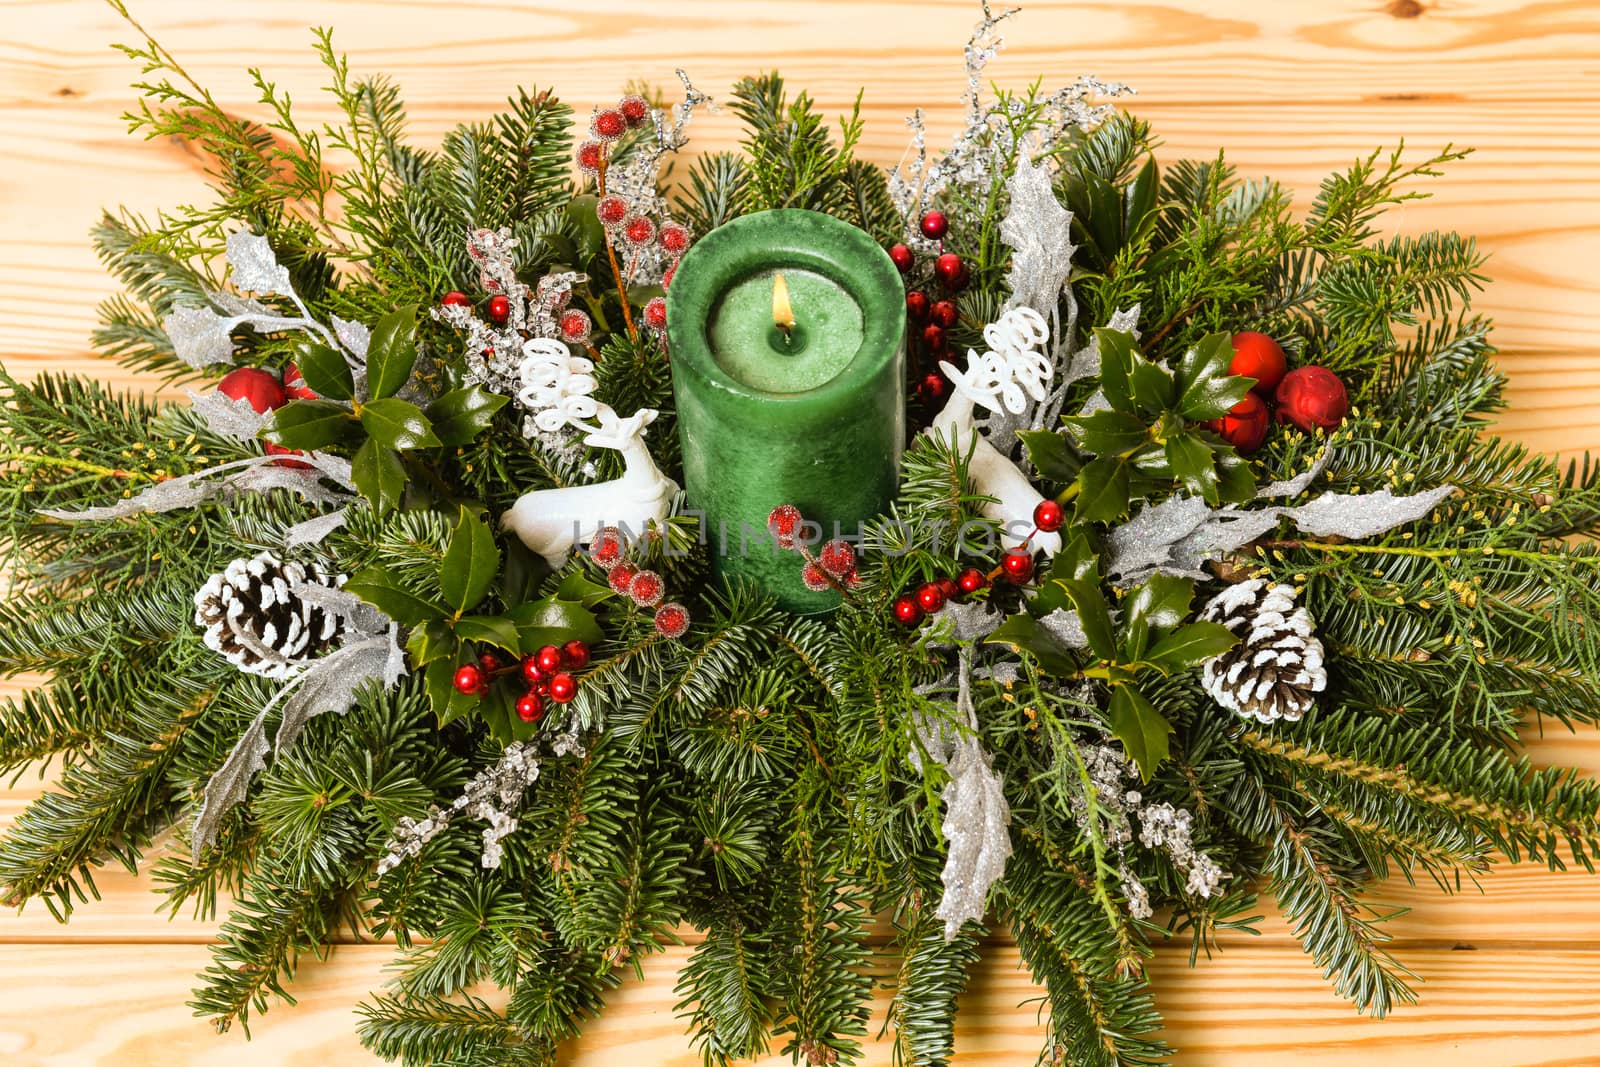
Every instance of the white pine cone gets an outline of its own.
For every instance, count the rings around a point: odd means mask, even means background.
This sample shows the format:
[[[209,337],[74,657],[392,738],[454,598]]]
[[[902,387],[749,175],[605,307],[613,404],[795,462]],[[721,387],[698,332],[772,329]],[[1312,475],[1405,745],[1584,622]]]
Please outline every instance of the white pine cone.
[[[213,574],[195,595],[195,622],[205,628],[204,643],[245,672],[280,679],[289,676],[300,665],[328,648],[343,633],[341,618],[303,599],[296,591],[300,585],[315,584],[336,589],[344,583],[344,576],[328,576],[316,563],[284,562],[269,551],[248,559],[235,559],[221,573]]]
[[[1314,704],[1314,695],[1326,689],[1327,678],[1323,663],[1324,651],[1309,613],[1295,604],[1295,589],[1283,584],[1267,586],[1265,579],[1254,579],[1228,587],[1206,604],[1200,618],[1222,624],[1241,639],[1236,646],[1202,664],[1202,685],[1221,706],[1264,723],[1300,719]]]

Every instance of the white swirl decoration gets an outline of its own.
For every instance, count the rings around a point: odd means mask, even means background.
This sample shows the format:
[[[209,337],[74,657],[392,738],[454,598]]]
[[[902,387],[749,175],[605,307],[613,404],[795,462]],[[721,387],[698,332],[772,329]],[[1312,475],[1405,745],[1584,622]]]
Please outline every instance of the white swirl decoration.
[[[519,402],[532,413],[536,426],[543,432],[553,432],[597,415],[598,405],[592,395],[597,387],[593,364],[589,359],[572,355],[566,343],[550,338],[533,338],[523,345],[524,358],[519,367],[521,388],[517,395]]]
[[[1021,306],[1008,311],[998,320],[985,326],[983,337],[989,349],[981,354],[969,348],[967,369],[961,383],[978,404],[993,411],[1004,409],[1016,415],[1026,411],[1029,396],[1037,403],[1046,400],[1054,368],[1040,348],[1049,338],[1048,326],[1043,316],[1031,307]]]

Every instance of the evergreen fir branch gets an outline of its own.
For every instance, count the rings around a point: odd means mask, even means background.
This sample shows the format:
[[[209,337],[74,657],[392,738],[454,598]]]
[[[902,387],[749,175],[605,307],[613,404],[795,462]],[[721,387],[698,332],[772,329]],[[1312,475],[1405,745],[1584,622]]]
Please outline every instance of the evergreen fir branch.
[[[527,1045],[519,1029],[482,999],[467,994],[457,1002],[434,996],[379,996],[357,1008],[362,1018],[358,1031],[364,1047],[383,1059],[411,1064],[456,1064],[462,1067],[542,1067],[550,1061],[548,1047]]]
[[[520,894],[508,882],[477,876],[444,888],[452,895],[441,905],[446,911],[440,923],[430,928],[431,942],[409,955],[396,985],[410,1001],[452,996],[487,978],[502,988],[513,986],[520,972],[534,961],[541,925]]]
[[[769,948],[761,934],[733,916],[706,926],[703,939],[679,973],[674,991],[683,998],[675,1005],[675,1012],[690,1020],[692,1037],[707,1067],[725,1067],[733,1062],[756,1058],[767,1051],[772,1014],[762,991],[769,987],[768,962]]]
[[[978,933],[964,929],[953,939],[946,940],[941,921],[929,913],[919,913],[903,926],[897,927],[894,944],[900,963],[884,1027],[892,1031],[897,1063],[945,1067],[955,1056],[954,1029],[958,999],[968,985],[971,968],[980,957]]]
[[[710,152],[700,157],[689,171],[687,182],[676,191],[674,202],[678,212],[696,234],[705,234],[745,212],[747,176],[744,158],[735,152]]]

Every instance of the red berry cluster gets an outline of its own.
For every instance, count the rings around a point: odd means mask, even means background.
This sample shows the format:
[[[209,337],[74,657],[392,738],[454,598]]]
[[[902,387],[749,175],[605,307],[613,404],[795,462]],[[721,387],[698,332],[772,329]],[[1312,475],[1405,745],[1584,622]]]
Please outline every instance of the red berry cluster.
[[[1231,336],[1235,355],[1230,364],[1230,373],[1257,379],[1250,392],[1222,418],[1211,421],[1206,425],[1243,454],[1251,454],[1263,445],[1272,419],[1269,402],[1275,403],[1278,422],[1292,423],[1307,434],[1317,429],[1332,433],[1349,413],[1348,395],[1342,382],[1331,370],[1313,364],[1288,371],[1286,354],[1275,340],[1261,333],[1245,331]]]
[[[590,559],[605,570],[608,583],[615,593],[628,597],[640,608],[654,608],[654,626],[663,636],[674,639],[681,638],[688,630],[691,618],[686,608],[679,602],[664,602],[666,594],[665,580],[659,573],[640,567],[626,559],[628,546],[620,528],[607,526],[599,529],[587,548]]]
[[[858,564],[855,547],[843,537],[827,541],[815,555],[801,536],[805,520],[798,508],[790,504],[782,504],[769,513],[768,528],[780,548],[798,552],[804,560],[801,569],[802,582],[810,590],[820,592],[833,589],[848,597],[848,590],[859,583]]]
[[[454,688],[461,693],[482,698],[498,678],[507,677],[526,685],[526,689],[514,704],[517,716],[525,722],[534,723],[544,717],[546,700],[559,704],[569,703],[577,695],[578,682],[573,672],[582,670],[590,661],[590,650],[584,642],[574,639],[562,646],[546,645],[518,661],[504,662],[492,651],[484,651],[475,662],[463,663],[457,668],[453,680]]]
[[[297,367],[291,362],[285,369],[281,378],[272,372],[257,368],[238,368],[225,375],[218,384],[218,393],[236,400],[245,400],[254,411],[262,414],[278,409],[293,400],[317,398],[318,394],[307,388]],[[270,441],[265,443],[265,452],[270,455],[289,456],[303,455],[303,451],[291,449]],[[280,459],[273,465],[298,469],[311,469],[311,464],[291,459]]]
[[[1030,546],[1034,533],[1059,531],[1065,523],[1064,510],[1056,501],[1045,499],[1036,506],[1033,517],[1035,528],[1022,545],[1009,550],[1003,555],[999,565],[987,573],[976,567],[966,567],[953,579],[947,577],[923,584],[912,593],[899,596],[891,606],[895,619],[903,625],[910,627],[920,624],[926,615],[936,613],[947,604],[985,589],[993,582],[1002,578],[1014,585],[1023,585],[1032,579],[1035,569],[1035,558]]]
[[[928,355],[928,369],[917,383],[918,396],[926,403],[938,402],[946,395],[949,383],[936,366],[947,350],[947,333],[960,319],[955,295],[969,284],[970,278],[967,266],[958,254],[943,251],[942,240],[948,230],[948,217],[941,211],[930,211],[923,215],[919,223],[920,232],[930,240],[940,242],[940,251],[927,272],[919,271],[915,254],[907,244],[894,244],[887,253],[899,272],[907,277],[906,309],[914,337],[920,338],[921,348]],[[939,287],[938,299],[931,299],[927,290],[934,285]],[[915,283],[913,272],[926,275],[920,283]],[[920,358],[915,365],[922,366]]]
[[[570,289],[555,287],[548,276],[537,282],[533,299],[555,317],[563,340],[572,344],[583,345],[589,342],[592,331],[592,321],[585,311],[565,307],[571,298]],[[511,319],[514,310],[511,298],[499,291],[500,283],[485,273],[482,281],[492,294],[484,306],[483,316],[496,326],[505,326]],[[454,290],[445,294],[440,300],[441,306],[471,308],[473,302],[464,292]],[[473,252],[474,258],[481,259],[481,253]]]

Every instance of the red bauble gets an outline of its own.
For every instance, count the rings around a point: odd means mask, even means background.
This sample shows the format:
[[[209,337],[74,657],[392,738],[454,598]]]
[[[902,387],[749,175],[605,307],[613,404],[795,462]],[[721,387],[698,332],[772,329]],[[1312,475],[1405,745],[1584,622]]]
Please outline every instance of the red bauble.
[[[946,215],[939,211],[930,211],[923,215],[920,221],[920,229],[924,236],[932,240],[938,240],[944,237],[948,230],[948,220]]]
[[[649,118],[651,109],[648,103],[643,97],[636,94],[630,94],[622,98],[617,109],[623,116],[627,125],[631,128],[641,127]]]
[[[317,399],[319,395],[306,386],[303,376],[294,363],[289,363],[285,368],[283,376],[283,383],[287,399],[291,400],[306,399]]]
[[[1230,444],[1241,454],[1247,455],[1259,449],[1267,436],[1271,417],[1266,405],[1257,393],[1251,391],[1223,417],[1210,421],[1206,425]]]
[[[923,328],[922,337],[924,343],[930,351],[936,354],[942,352],[946,345],[946,336],[943,328],[931,323]]]
[[[1349,412],[1349,401],[1344,385],[1337,375],[1324,367],[1313,365],[1295,369],[1286,375],[1276,390],[1279,422],[1289,422],[1308,433],[1318,428],[1330,433],[1337,428]]]
[[[916,593],[916,601],[919,608],[923,611],[929,613],[936,612],[943,608],[946,602],[946,595],[937,582],[930,582],[920,586]]]
[[[515,712],[522,721],[530,723],[538,722],[544,715],[544,700],[537,691],[531,690],[519,697],[515,704]]]
[[[667,301],[662,297],[654,297],[646,305],[644,309],[644,320],[646,325],[654,329],[664,329],[667,321]]]
[[[906,303],[907,313],[914,322],[922,322],[928,317],[930,306],[929,300],[926,294],[919,290],[910,290],[906,296]]]
[[[521,675],[530,686],[534,686],[546,679],[546,673],[539,668],[536,654],[531,654],[523,658],[521,665]]]
[[[654,241],[656,237],[656,228],[654,222],[646,216],[640,215],[635,215],[626,219],[622,225],[622,234],[625,240],[631,244],[638,246],[646,245]]]
[[[690,619],[688,611],[681,603],[671,602],[658,607],[654,617],[654,624],[658,632],[670,639],[680,638],[689,629]]]
[[[624,545],[621,532],[617,527],[608,526],[599,528],[589,545],[588,551],[592,560],[602,566],[609,566],[620,560]]]
[[[537,650],[535,654],[535,663],[540,672],[545,675],[551,675],[562,669],[563,662],[561,649],[553,645],[546,645]]]
[[[960,595],[961,591],[955,580],[948,577],[944,577],[937,580],[937,585],[944,594],[947,601],[954,600]]]
[[[888,255],[898,271],[903,274],[908,272],[914,264],[914,256],[910,249],[904,244],[894,244],[888,251]]]
[[[240,368],[227,373],[218,384],[217,391],[230,398],[246,400],[257,413],[264,413],[282,407],[287,401],[287,393],[277,376],[267,371],[255,368]]]
[[[459,666],[453,677],[454,688],[460,693],[470,695],[479,693],[485,685],[485,678],[483,672],[477,664],[467,663]]]
[[[1002,559],[1001,565],[1004,574],[1008,580],[1015,584],[1023,584],[1030,580],[1034,573],[1035,565],[1033,555],[1024,548],[1016,548],[1008,551]]]
[[[497,295],[492,297],[488,303],[487,312],[490,319],[497,324],[503,324],[508,320],[511,310],[511,304],[509,298],[503,295]]]
[[[580,169],[589,174],[597,173],[604,159],[603,147],[600,142],[591,140],[580,144],[576,153],[576,160]]]
[[[470,306],[470,299],[463,293],[459,291],[450,291],[441,299],[441,304],[445,306]]]
[[[639,607],[654,607],[662,601],[665,591],[665,583],[661,576],[654,571],[643,570],[635,574],[628,588],[628,595]]]
[[[674,222],[666,222],[661,225],[657,237],[658,242],[664,250],[675,256],[681,256],[687,249],[691,241],[691,234],[688,228],[681,224]]]
[[[932,304],[930,308],[930,318],[933,323],[945,329],[949,329],[955,325],[958,319],[958,313],[955,303],[949,300],[941,300]]]
[[[802,531],[803,515],[796,506],[789,504],[783,504],[776,507],[769,513],[767,526],[779,547],[788,550],[793,550]]]
[[[823,545],[818,554],[818,561],[823,570],[836,578],[846,578],[856,570],[856,556],[854,547],[850,542],[842,538],[836,538]]]
[[[564,312],[559,321],[559,327],[565,340],[572,343],[583,343],[588,341],[592,327],[592,321],[586,313],[580,310],[572,309]]]
[[[807,561],[802,565],[801,572],[802,582],[808,590],[815,592],[821,592],[830,590],[834,587],[828,575],[819,564],[814,561]]]
[[[571,674],[561,672],[553,675],[549,680],[549,697],[558,704],[568,704],[576,696],[578,684]]]
[[[569,668],[576,670],[580,670],[587,666],[590,661],[590,649],[584,641],[574,639],[566,643],[562,648],[564,661]]]
[[[918,388],[919,395],[923,401],[930,403],[943,399],[948,390],[948,383],[944,376],[938,371],[930,371],[923,378]]]
[[[958,284],[965,270],[965,266],[960,256],[954,253],[943,253],[936,259],[934,269],[936,276],[949,288],[959,288]]]
[[[956,584],[963,593],[970,594],[984,589],[988,584],[988,579],[984,572],[976,568],[966,568],[957,577]]]
[[[629,211],[629,203],[622,197],[615,194],[609,194],[596,201],[596,214],[599,221],[606,227],[613,227],[621,224],[627,216]]]
[[[626,562],[619,562],[610,568],[607,575],[608,583],[615,593],[626,595],[633,580],[639,569]]]
[[[264,445],[264,452],[268,455],[285,457],[302,456],[306,454],[301,450],[291,449],[271,441],[266,441]],[[272,466],[290,469],[307,470],[315,469],[313,464],[295,459],[283,458],[275,461]]]
[[[613,141],[621,137],[628,127],[627,119],[621,109],[606,109],[594,113],[591,122],[591,135],[603,141]]]
[[[1053,500],[1047,499],[1040,502],[1035,508],[1033,514],[1033,521],[1038,530],[1045,532],[1055,532],[1061,529],[1065,522],[1064,512],[1060,504]]]
[[[478,655],[478,663],[481,669],[487,673],[492,673],[498,670],[501,666],[499,658],[492,651],[484,651]]]
[[[1270,397],[1287,372],[1287,361],[1284,351],[1275,340],[1261,333],[1246,331],[1232,334],[1234,355],[1230,365],[1230,373],[1257,379],[1252,389],[1265,397]]]
[[[921,622],[924,616],[923,610],[912,596],[901,596],[896,599],[893,606],[893,612],[897,621],[906,626],[914,626]]]

